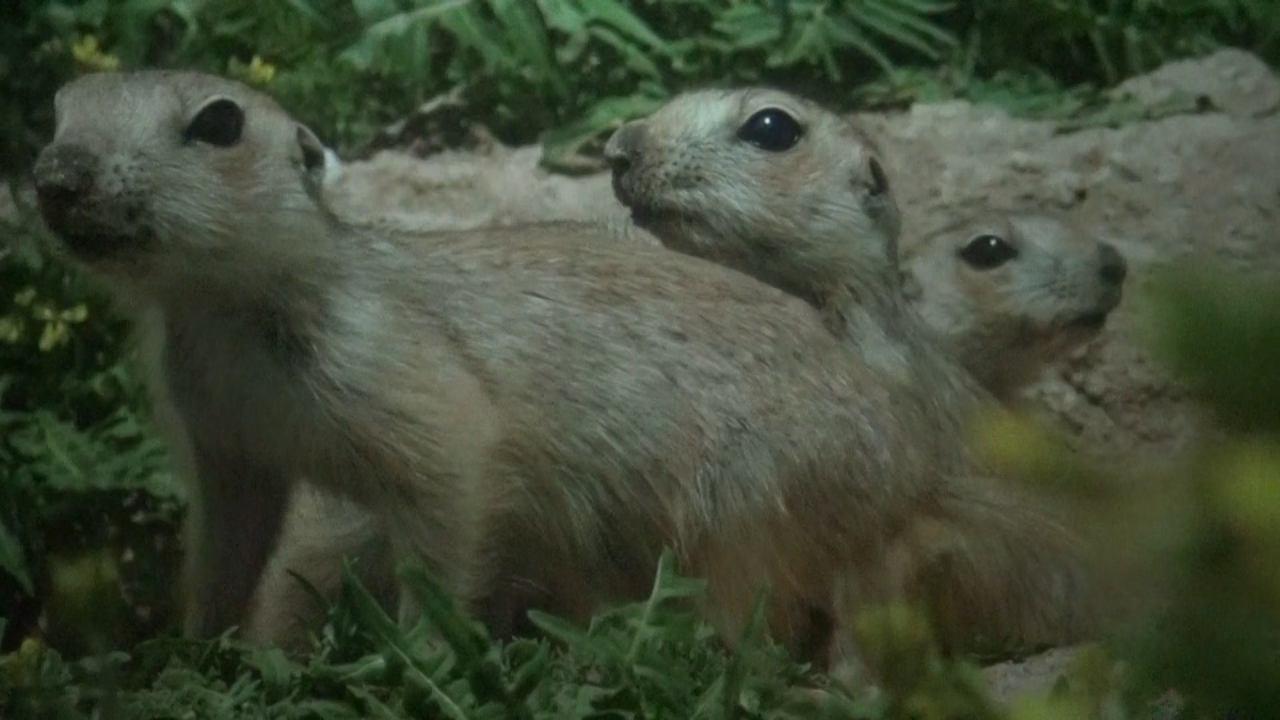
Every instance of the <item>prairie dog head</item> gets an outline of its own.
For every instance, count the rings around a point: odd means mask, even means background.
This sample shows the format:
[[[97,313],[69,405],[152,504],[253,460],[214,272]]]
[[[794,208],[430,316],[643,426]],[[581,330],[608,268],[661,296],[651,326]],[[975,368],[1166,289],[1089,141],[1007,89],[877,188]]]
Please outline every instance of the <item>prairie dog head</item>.
[[[278,272],[322,242],[320,228],[328,216],[319,203],[319,186],[324,175],[325,151],[311,131],[292,120],[273,100],[239,83],[197,73],[151,71],[88,75],[66,85],[55,95],[56,131],[35,164],[34,176],[42,217],[74,257],[92,269],[144,289],[179,288],[194,281],[247,283]]]
[[[813,298],[850,277],[896,278],[898,211],[876,153],[869,140],[849,122],[806,100],[774,90],[747,89],[727,91],[697,91],[678,96],[648,118],[623,125],[608,142],[605,153],[612,167],[615,193],[631,210],[636,224],[655,234],[667,247],[737,268],[802,297]]]
[[[1008,396],[1034,377],[1043,367],[1096,335],[1120,300],[1128,266],[1115,248],[1050,215],[990,212],[938,231],[904,247],[903,264],[907,296],[930,330],[956,351],[963,365],[998,396]]]

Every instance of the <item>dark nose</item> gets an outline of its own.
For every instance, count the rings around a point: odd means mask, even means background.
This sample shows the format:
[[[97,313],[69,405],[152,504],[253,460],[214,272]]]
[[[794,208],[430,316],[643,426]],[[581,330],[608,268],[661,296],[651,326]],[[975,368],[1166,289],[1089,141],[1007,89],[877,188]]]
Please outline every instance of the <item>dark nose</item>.
[[[91,189],[96,168],[96,157],[87,149],[75,144],[51,144],[41,152],[33,169],[34,180],[41,212],[48,224],[56,228],[63,222],[71,208]]]
[[[1127,275],[1127,264],[1124,258],[1116,248],[1110,244],[1103,242],[1099,247],[1101,267],[1100,272],[1102,279],[1109,284],[1118,285],[1123,283]]]
[[[640,156],[647,130],[644,124],[639,121],[632,121],[619,128],[610,138],[604,150],[605,157],[611,169],[615,176],[624,173],[633,166]]]

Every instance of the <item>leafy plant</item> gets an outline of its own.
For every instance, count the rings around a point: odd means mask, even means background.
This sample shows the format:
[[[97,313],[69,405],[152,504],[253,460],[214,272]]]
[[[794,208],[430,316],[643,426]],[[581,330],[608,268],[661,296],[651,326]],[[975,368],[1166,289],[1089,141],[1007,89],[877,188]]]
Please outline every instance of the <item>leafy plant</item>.
[[[290,659],[277,650],[252,649],[226,638],[206,642],[157,640],[140,644],[128,654],[116,652],[68,663],[55,651],[33,640],[0,661],[0,710],[7,717],[92,717],[100,713],[118,717],[354,717],[535,718],[673,717],[712,718],[822,718],[820,697],[795,686],[819,680],[760,636],[758,620],[731,653],[715,641],[709,628],[696,622],[689,603],[701,592],[701,584],[676,576],[669,559],[663,559],[649,600],[605,612],[585,630],[543,615],[535,619],[549,637],[496,644],[421,573],[407,568],[405,578],[425,608],[423,623],[408,632],[392,621],[351,575],[347,575],[344,600],[331,609],[329,624],[308,659]],[[830,689],[825,694],[853,703],[842,691]]]
[[[167,451],[151,427],[143,390],[128,364],[129,349],[123,324],[112,315],[102,294],[38,250],[48,242],[30,216],[33,211],[19,202],[14,219],[0,221],[0,232],[11,243],[0,263],[0,440],[0,595],[4,600],[0,613],[11,618],[10,633],[29,633],[37,619],[21,610],[31,597],[52,595],[60,566],[77,563],[109,546],[116,558],[134,557],[129,569],[109,569],[127,585],[152,569],[171,564],[174,542],[157,548],[153,534],[170,535],[181,498],[169,472]],[[147,597],[138,599],[160,624],[167,601],[144,582],[129,589]],[[156,627],[151,618],[143,626]]]
[[[1267,0],[978,0],[972,3],[968,23],[984,68],[1042,67],[1067,84],[1086,82],[1110,85],[1172,59],[1205,52],[1227,42],[1257,51],[1273,62],[1280,62],[1280,5]]]
[[[553,159],[571,154],[584,141],[623,120],[650,111],[659,100],[690,83],[801,80],[812,86],[869,78],[872,68],[891,69],[896,57],[937,59],[955,39],[933,19],[946,5],[932,0],[796,0],[792,2],[713,0],[635,5],[614,0],[360,0],[297,0],[263,3],[241,0],[214,3],[183,0],[82,1],[28,4],[11,28],[13,53],[0,68],[0,80],[21,85],[19,108],[7,124],[24,130],[28,144],[49,124],[47,94],[76,69],[178,65],[234,74],[268,84],[293,112],[339,145],[366,143],[385,125],[435,96],[462,88],[472,117],[482,118],[506,140],[525,143],[544,130],[559,129],[548,149]],[[17,70],[30,53],[42,59],[40,76],[29,82]]]
[[[1161,272],[1148,295],[1148,331],[1166,361],[1215,418],[1221,431],[1171,466],[1100,469],[1078,461],[1038,432],[1005,427],[990,448],[1004,475],[1034,478],[1095,523],[1093,538],[1118,590],[1110,600],[1123,619],[1110,643],[1113,655],[1126,663],[1122,682],[1108,681],[1132,712],[1175,687],[1183,696],[1186,717],[1264,717],[1280,700],[1273,678],[1280,672],[1280,586],[1273,568],[1280,558],[1280,386],[1269,369],[1280,360],[1280,317],[1274,278],[1242,275],[1213,262],[1187,261]]]
[[[363,147],[386,126],[436,97],[453,93],[465,98],[466,117],[484,122],[508,142],[528,142],[547,132],[549,161],[569,165],[584,143],[621,121],[645,113],[673,92],[705,83],[775,83],[845,106],[852,100],[846,89],[930,67],[987,82],[1001,71],[1042,74],[1062,84],[1110,84],[1167,60],[1233,42],[1280,59],[1280,8],[1268,0],[1073,0],[983,0],[965,5],[936,0],[684,0],[680,2],[597,0],[291,0],[274,2],[174,0],[29,0],[10,5],[0,36],[0,80],[10,101],[0,114],[6,173],[24,168],[51,121],[48,97],[78,69],[179,66],[235,75],[267,86],[298,116],[339,147]],[[963,93],[965,82],[934,85]],[[909,98],[911,83],[894,83]]]

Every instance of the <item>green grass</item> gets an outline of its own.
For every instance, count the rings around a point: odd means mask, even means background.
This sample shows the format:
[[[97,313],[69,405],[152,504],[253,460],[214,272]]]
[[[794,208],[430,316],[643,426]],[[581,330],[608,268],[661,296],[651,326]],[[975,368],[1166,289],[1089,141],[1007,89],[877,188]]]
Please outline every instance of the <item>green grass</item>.
[[[463,121],[484,123],[509,142],[545,141],[550,163],[573,166],[582,146],[625,119],[646,113],[673,92],[705,84],[770,83],[796,89],[843,108],[859,101],[859,88],[870,81],[894,87],[902,100],[910,100],[921,70],[942,74],[949,95],[982,95],[990,79],[1040,78],[1057,89],[1105,86],[1166,61],[1226,44],[1244,46],[1280,62],[1280,7],[1269,0],[980,0],[969,4],[935,0],[639,0],[204,0],[14,0],[0,29],[0,82],[8,99],[0,114],[0,171],[11,173],[25,167],[51,123],[50,93],[60,83],[85,68],[160,66],[195,68],[265,81],[286,106],[330,142],[345,148],[363,148],[386,127],[433,98],[446,95],[463,99]]]
[[[401,574],[426,609],[423,622],[407,632],[395,624],[351,576],[308,657],[291,659],[278,650],[248,648],[226,637],[204,642],[169,639],[147,640],[126,652],[114,651],[70,662],[48,647],[31,641],[0,661],[0,708],[13,717],[106,717],[295,718],[397,717],[488,718],[741,718],[900,717],[903,704],[927,705],[932,697],[954,700],[940,717],[998,718],[981,694],[974,668],[940,661],[929,650],[911,647],[926,663],[901,663],[906,670],[897,674],[902,696],[853,694],[788,659],[784,651],[762,638],[761,602],[754,621],[730,652],[691,612],[688,603],[701,595],[702,583],[677,576],[664,557],[648,600],[602,613],[585,629],[540,614],[532,618],[545,637],[494,644],[480,625],[459,614],[449,598],[411,568]],[[918,616],[898,613],[918,630]]]

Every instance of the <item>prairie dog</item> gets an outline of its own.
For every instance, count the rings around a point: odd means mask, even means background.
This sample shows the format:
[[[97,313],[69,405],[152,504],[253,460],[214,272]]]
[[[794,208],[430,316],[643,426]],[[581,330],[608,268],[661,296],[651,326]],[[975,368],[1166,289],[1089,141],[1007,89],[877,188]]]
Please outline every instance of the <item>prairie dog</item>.
[[[706,614],[731,640],[741,629],[762,586],[772,590],[771,626],[780,640],[799,647],[815,632],[813,618],[834,613],[835,577],[874,558],[882,539],[946,479],[969,465],[950,414],[935,414],[849,354],[810,305],[735,271],[657,248],[601,242],[597,227],[567,224],[415,235],[346,225],[326,211],[321,193],[324,153],[314,135],[264,96],[234,82],[192,73],[145,72],[86,76],[56,95],[57,133],[36,162],[35,177],[42,215],[71,254],[150,317],[152,388],[175,412],[176,443],[190,455],[194,485],[188,568],[188,631],[209,634],[241,620],[279,529],[288,487],[302,477],[367,509],[385,531],[397,557],[418,557],[500,633],[530,604],[579,618],[609,600],[644,597],[661,547],[674,547],[684,571],[709,578]]]
[[[902,262],[908,299],[929,330],[985,388],[1006,401],[1046,364],[1093,336],[1120,297],[1125,261],[1108,245],[1098,242],[1060,218],[1044,214],[989,209],[916,240],[904,240]],[[358,510],[338,499],[327,508],[324,494],[304,489],[290,504],[290,519],[259,587],[257,607],[250,617],[251,636],[267,634],[251,628],[298,627],[281,634],[301,641],[303,628],[320,620],[314,600],[291,573],[302,575],[328,599],[337,597],[343,556],[351,557],[362,580],[387,600],[391,586],[387,541],[378,535],[372,519],[359,532]],[[465,175],[456,190],[489,195],[498,190]],[[388,181],[409,182],[411,178],[399,176],[401,165],[390,166]],[[429,215],[439,201],[421,211]],[[327,184],[326,195],[340,190]],[[329,173],[337,165],[326,163]]]
[[[317,487],[304,479],[293,486],[286,506],[277,545],[271,553],[257,582],[241,627],[243,634],[251,640],[300,652],[309,649],[311,633],[318,630],[326,609],[319,601],[330,603],[337,601],[342,588],[344,565],[348,563],[363,587],[389,612],[395,612],[398,595],[394,551],[388,534],[371,511],[341,495]]]
[[[1006,401],[1045,364],[1093,336],[1119,300],[1125,272],[1124,261],[1114,249],[1053,216],[993,209],[904,245],[904,283],[910,303],[944,347],[989,390]],[[361,526],[356,508],[339,500],[327,507],[323,493],[303,491],[291,502],[290,520],[259,588],[259,605],[251,616],[251,627],[299,627],[298,631],[284,634],[301,640],[306,623],[319,620],[313,598],[291,575],[297,572],[329,599],[337,596],[343,556],[352,558],[363,582],[386,599],[392,586],[385,539],[380,537],[371,521]]]
[[[631,122],[619,129],[605,146],[619,200],[631,209],[633,221],[674,250],[741,270],[812,304],[855,357],[873,365],[931,420],[939,419],[962,428],[972,413],[992,400],[967,372],[938,348],[905,300],[898,258],[899,211],[873,144],[855,125],[801,98],[765,88],[730,91],[699,91],[678,96],[646,119]]]
[[[395,256],[388,244],[350,242],[317,200],[325,153],[312,132],[289,119],[272,101],[238,84],[194,73],[145,72],[86,76],[67,85],[55,96],[56,137],[40,154],[34,172],[41,213],[71,255],[114,289],[139,323],[153,394],[170,416],[180,459],[194,482],[186,532],[185,627],[190,634],[215,634],[240,620],[278,530],[291,482],[303,476],[373,506],[417,514],[416,533],[403,534],[454,589],[461,586],[471,529],[463,520],[468,499],[465,482],[424,482],[425,477],[470,478],[495,434],[496,417],[481,387],[443,342],[430,342],[442,332],[436,324],[385,311],[402,300],[381,290],[381,267]],[[379,356],[374,346],[415,330],[425,341],[413,357],[432,371],[415,375],[406,357]],[[384,380],[397,384],[398,397],[378,388]]]
[[[954,359],[940,348],[907,303],[901,283],[896,245],[900,219],[885,174],[868,139],[851,123],[801,98],[771,90],[698,91],[677,97],[648,118],[626,124],[609,140],[605,152],[613,167],[615,191],[637,222],[674,250],[726,264],[811,302],[849,350],[849,360],[875,368],[904,404],[914,410],[918,454],[936,452],[938,432],[962,446],[966,421],[995,402]],[[1092,628],[1093,599],[1071,535],[1022,500],[997,490],[975,465],[952,471],[939,464],[936,492],[918,497],[917,512],[883,548],[883,567],[868,576],[847,575],[848,585],[837,589],[853,608],[868,596],[911,596],[929,603],[945,637],[956,644],[977,637],[1030,645],[1072,642]],[[847,642],[847,634],[837,633],[836,642]],[[843,611],[836,623],[849,621]]]
[[[1115,250],[1056,214],[995,207],[965,210],[955,221],[930,233],[904,236],[900,242],[909,299],[928,327],[977,379],[1002,400],[1008,400],[1046,364],[1092,338],[1119,298],[1126,263]],[[550,176],[537,168],[538,148],[497,148],[490,151],[446,153],[423,160],[394,152],[353,166],[349,177],[342,177],[336,157],[326,162],[325,194],[342,216],[392,218],[399,226],[419,230],[458,229],[549,220],[610,220],[620,225],[627,212],[611,194],[607,177],[593,176],[577,179]],[[632,225],[619,236],[637,242],[657,242],[647,233]]]
[[[902,259],[907,297],[928,328],[987,389],[1002,400],[1009,400],[1048,363],[1096,336],[1120,300],[1128,266],[1114,246],[1095,239],[1059,217],[1048,214],[987,210],[906,244]]]

